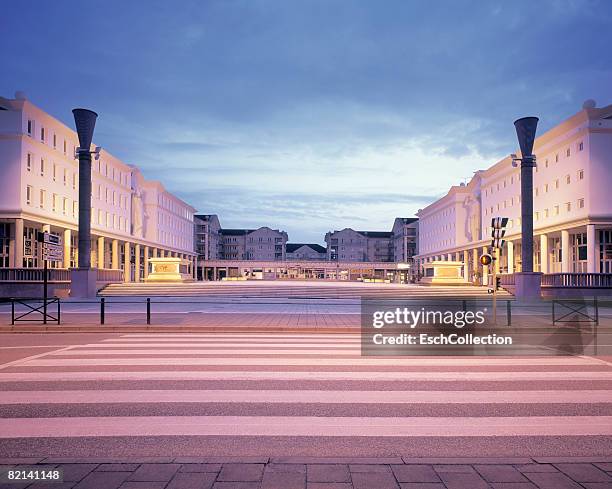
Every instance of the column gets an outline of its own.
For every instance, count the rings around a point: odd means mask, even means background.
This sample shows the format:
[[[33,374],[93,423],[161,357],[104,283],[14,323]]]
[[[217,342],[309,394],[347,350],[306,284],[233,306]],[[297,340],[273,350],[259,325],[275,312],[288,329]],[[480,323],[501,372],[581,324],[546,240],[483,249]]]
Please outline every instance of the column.
[[[141,245],[137,243],[136,245],[135,243],[135,282],[140,282],[140,276],[141,254]]]
[[[464,250],[463,253],[463,271],[464,279],[465,281],[469,281],[470,277],[469,264],[469,255],[468,250]]]
[[[144,278],[145,280],[148,276],[149,272],[149,246],[144,246]]]
[[[124,244],[124,282],[131,282],[131,267],[130,263],[131,259],[131,247],[130,243],[126,241]]]
[[[112,249],[111,252],[111,268],[114,269],[119,269],[119,245],[118,240],[114,239],[111,244]]]
[[[453,258],[451,253],[448,253],[447,256],[447,261],[453,261]]]
[[[561,273],[570,273],[570,241],[569,230],[561,230]]]
[[[586,230],[587,240],[587,273],[597,273],[598,268],[597,259],[597,245],[595,225],[589,223]]]
[[[472,255],[473,263],[473,268],[472,272],[473,274],[471,278],[479,271],[479,261],[478,250],[479,249],[475,248],[472,251],[473,257]]]
[[[482,268],[482,285],[488,285],[489,266],[483,265]],[[487,255],[488,249],[486,246],[482,248],[482,253]]]
[[[510,274],[514,273],[514,245],[513,241],[508,241],[507,244],[507,255],[508,269],[508,273]]]
[[[98,269],[103,269],[105,264],[105,258],[104,241],[104,237],[98,237],[97,242],[97,265]]]
[[[548,262],[548,238],[546,234],[542,234],[540,237],[540,257],[541,267],[540,271],[545,274],[549,273]]]
[[[24,220],[19,218],[15,220],[15,237],[14,241],[15,245],[14,254],[14,261],[13,266],[16,268],[23,268],[24,238]]]
[[[65,229],[63,235],[63,246],[64,254],[63,267],[67,269],[70,268],[70,264],[71,242],[71,229]]]

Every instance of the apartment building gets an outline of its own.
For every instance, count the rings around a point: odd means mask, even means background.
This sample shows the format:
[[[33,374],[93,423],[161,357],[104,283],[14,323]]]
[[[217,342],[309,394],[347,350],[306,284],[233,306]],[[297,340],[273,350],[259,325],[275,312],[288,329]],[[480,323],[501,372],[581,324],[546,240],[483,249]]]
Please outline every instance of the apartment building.
[[[581,110],[535,139],[534,152],[537,157],[537,167],[534,172],[534,269],[544,273],[569,272],[612,273],[612,201],[609,196],[612,185],[612,104],[598,109],[593,101],[586,101]],[[476,171],[468,183],[451,187],[446,195],[417,213],[420,221],[418,262],[422,268],[425,263],[436,260],[455,260],[464,262],[465,279],[487,280],[489,270],[479,264],[478,257],[490,246],[491,222],[492,217],[508,217],[507,244],[497,265],[502,273],[521,271],[521,207],[520,168],[514,167],[510,155],[487,169]]]
[[[288,237],[286,232],[269,228],[264,226],[257,229],[226,229],[222,228],[219,232],[220,236],[222,252],[222,259],[229,260],[250,260],[273,261],[284,261],[286,258],[286,245]]]
[[[327,259],[331,261],[349,262],[409,262],[416,252],[418,240],[418,218],[396,218],[393,226],[392,231],[358,231],[348,228],[338,231],[328,232],[324,238],[327,245]]]
[[[74,158],[78,140],[77,133],[26,99],[23,93],[17,92],[15,99],[0,98],[0,173],[3,178],[0,196],[0,268],[42,268],[42,252],[35,238],[38,231],[45,231],[59,236],[63,239],[64,253],[63,261],[50,262],[52,268],[70,268],[76,266],[78,258],[78,160]],[[105,150],[101,150],[99,159],[92,160],[92,265],[100,269],[124,270],[124,280],[141,280],[146,276],[149,258],[156,256],[175,256],[183,258],[193,270],[194,251],[193,216],[195,209],[166,190],[160,182],[146,180],[138,168],[123,162]]]
[[[286,260],[304,260],[308,261],[312,260],[319,261],[325,261],[327,258],[327,252],[326,248],[318,244],[308,243],[286,243]]]
[[[194,215],[195,241],[195,247],[199,258],[203,260],[216,260],[221,258],[222,252],[222,246],[220,234],[221,228],[220,222],[218,216],[214,214],[202,215]]]

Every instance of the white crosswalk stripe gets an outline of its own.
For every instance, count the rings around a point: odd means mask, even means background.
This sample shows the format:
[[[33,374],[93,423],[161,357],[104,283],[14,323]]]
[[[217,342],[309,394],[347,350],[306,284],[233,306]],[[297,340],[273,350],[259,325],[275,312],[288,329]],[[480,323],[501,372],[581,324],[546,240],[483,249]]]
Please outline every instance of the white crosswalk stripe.
[[[359,335],[325,334],[135,334],[64,348],[16,361],[0,369],[0,438],[51,438],[133,436],[264,436],[386,437],[595,436],[612,436],[612,368],[607,363],[589,357],[397,357],[361,357]],[[91,415],[92,409],[107,405],[133,405],[134,415]],[[48,417],[35,415],[37,406],[73,406],[74,414]],[[209,406],[236,406],[243,410],[241,415],[200,414],[201,408]],[[596,405],[603,409],[600,414],[568,415],[562,412],[567,406]],[[350,410],[337,414],[311,415],[313,406],[370,410],[353,416]],[[150,415],[150,409],[162,405],[183,405],[180,414]],[[411,414],[389,416],[377,413],[377,409],[402,408]],[[529,415],[529,407],[550,406],[552,415]],[[448,408],[449,414],[431,415],[424,410],[434,406]],[[496,415],[496,409],[523,409],[515,415]],[[270,414],[254,414],[251,410],[260,405],[268,405]],[[461,414],[452,415],[453,406],[464,406]],[[95,390],[76,383],[97,382]],[[177,381],[196,382],[188,386],[174,385]],[[155,382],[155,386],[135,384]]]

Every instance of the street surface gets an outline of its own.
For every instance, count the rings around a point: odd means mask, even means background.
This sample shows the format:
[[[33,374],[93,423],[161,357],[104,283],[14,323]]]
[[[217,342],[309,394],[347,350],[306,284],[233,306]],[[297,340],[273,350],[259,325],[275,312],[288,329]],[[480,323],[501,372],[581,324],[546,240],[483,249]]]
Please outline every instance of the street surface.
[[[192,456],[261,457],[303,456],[318,457],[481,457],[612,456],[612,365],[609,357],[558,356],[554,357],[360,357],[358,334],[278,333],[248,333],[2,334],[0,340],[0,457],[99,457],[122,458],[151,456],[178,457]]]

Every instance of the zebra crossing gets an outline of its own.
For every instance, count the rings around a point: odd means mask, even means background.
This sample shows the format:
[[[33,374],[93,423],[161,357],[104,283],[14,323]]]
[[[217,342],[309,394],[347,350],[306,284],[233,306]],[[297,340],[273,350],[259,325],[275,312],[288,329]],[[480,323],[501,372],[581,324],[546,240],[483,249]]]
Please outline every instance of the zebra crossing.
[[[18,447],[29,441],[95,439],[102,443],[117,437],[128,437],[136,441],[144,437],[223,437],[228,440],[249,438],[262,453],[273,450],[279,439],[308,439],[314,451],[318,440],[337,440],[345,447],[364,443],[364,439],[391,440],[391,450],[401,450],[417,439],[521,440],[593,439],[612,435],[612,365],[600,359],[587,357],[361,357],[359,334],[274,333],[131,333],[90,343],[69,346],[0,365],[0,446],[12,439]]]

